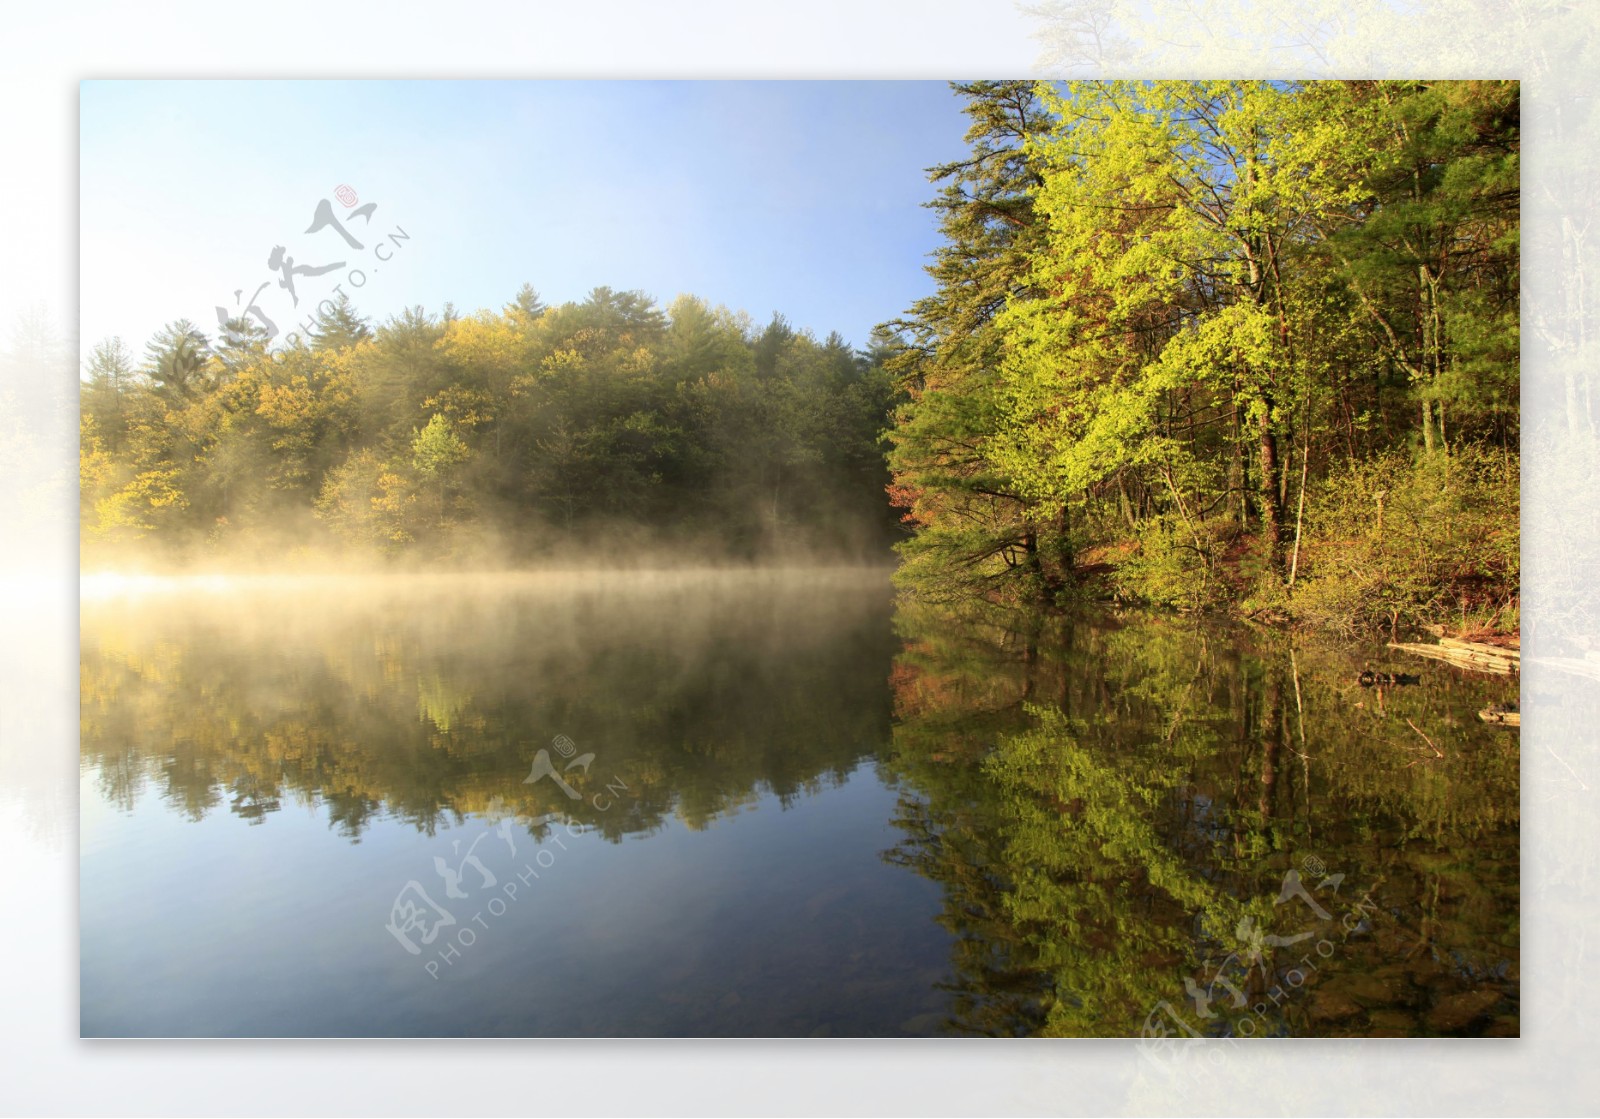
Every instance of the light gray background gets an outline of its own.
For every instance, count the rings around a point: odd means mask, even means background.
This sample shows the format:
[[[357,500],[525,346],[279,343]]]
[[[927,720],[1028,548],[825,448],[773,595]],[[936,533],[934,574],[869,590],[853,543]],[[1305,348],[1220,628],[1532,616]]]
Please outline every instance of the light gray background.
[[[1600,1065],[1590,1033],[1599,991],[1588,948],[1596,916],[1598,687],[1540,661],[1595,631],[1600,602],[1600,447],[1586,405],[1597,370],[1593,269],[1600,120],[1593,96],[1600,5],[1542,0],[1290,3],[1285,0],[1075,0],[1033,8],[974,0],[838,0],[800,5],[622,0],[582,8],[574,3],[61,4],[8,10],[0,48],[0,415],[0,867],[0,1108],[16,1114],[1230,1114],[1593,1114],[1600,1105]],[[1037,75],[1518,77],[1523,79],[1526,291],[1524,310],[1524,1040],[1493,1042],[1304,1041],[1241,1047],[1169,1072],[1120,1042],[470,1042],[94,1043],[77,1040],[76,268],[77,81],[88,76],[732,77],[993,77]],[[233,170],[175,151],[174,189],[220,189]]]

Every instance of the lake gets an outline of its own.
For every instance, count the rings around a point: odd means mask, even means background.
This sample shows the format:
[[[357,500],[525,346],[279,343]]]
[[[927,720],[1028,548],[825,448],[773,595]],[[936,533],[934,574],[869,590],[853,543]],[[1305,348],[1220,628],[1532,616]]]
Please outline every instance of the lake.
[[[1334,643],[1101,608],[1045,619],[897,602],[884,569],[341,578],[85,579],[82,598],[81,1029],[84,1036],[1382,1036],[1519,1034],[1519,757],[1517,732],[1481,722],[1478,710],[1517,699],[1517,682],[1409,660],[1381,643]],[[1418,674],[1418,684],[1363,686],[1364,671]]]

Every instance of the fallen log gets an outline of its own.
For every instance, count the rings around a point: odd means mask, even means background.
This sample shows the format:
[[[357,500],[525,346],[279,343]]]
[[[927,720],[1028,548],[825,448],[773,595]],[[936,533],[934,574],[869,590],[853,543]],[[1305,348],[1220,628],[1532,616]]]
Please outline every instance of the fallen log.
[[[1464,637],[1450,638],[1444,626],[1436,624],[1426,624],[1419,627],[1425,632],[1439,639],[1446,644],[1465,644],[1475,647],[1520,652],[1520,634],[1502,634],[1491,631],[1478,631],[1480,639],[1474,641]]]
[[[1458,667],[1495,674],[1510,675],[1519,672],[1520,659],[1486,654],[1472,649],[1462,649],[1444,645],[1427,645],[1390,642],[1388,647],[1423,657],[1445,661]]]
[[[1439,637],[1439,644],[1444,647],[1491,657],[1496,656],[1520,662],[1520,650],[1501,646],[1446,637]]]
[[[1520,727],[1520,713],[1517,709],[1497,705],[1481,710],[1478,714],[1480,719],[1489,723],[1509,727]]]

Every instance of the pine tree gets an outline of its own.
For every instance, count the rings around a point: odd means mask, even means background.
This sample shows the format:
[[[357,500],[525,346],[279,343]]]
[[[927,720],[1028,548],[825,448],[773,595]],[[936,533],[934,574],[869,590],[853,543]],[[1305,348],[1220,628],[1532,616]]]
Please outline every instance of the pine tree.
[[[170,406],[178,406],[210,388],[213,383],[209,368],[212,355],[208,339],[186,318],[168,324],[148,344],[143,372],[150,378],[156,394]]]
[[[1017,574],[1059,583],[1069,562],[1061,518],[1040,514],[993,464],[986,445],[994,427],[998,368],[1004,343],[994,319],[1011,299],[1031,296],[1027,273],[1042,232],[1034,217],[1034,197],[1042,181],[1028,147],[1051,123],[1032,82],[984,81],[952,85],[967,101],[969,157],[930,169],[930,180],[943,185],[932,203],[945,241],[928,270],[938,284],[936,292],[913,305],[906,317],[885,325],[902,340],[885,365],[905,396],[890,431],[891,496],[917,534],[901,548],[907,562],[903,581],[928,593],[961,593],[957,587],[994,586]],[[1041,565],[1040,535],[1047,535],[1054,563]]]
[[[92,418],[94,429],[105,450],[114,454],[122,451],[126,426],[126,399],[133,389],[135,374],[132,357],[119,336],[98,343],[92,352],[86,368],[86,380],[81,389],[81,413]]]
[[[347,295],[341,292],[336,299],[320,304],[311,330],[312,348],[319,351],[346,349],[371,338],[373,333],[367,321],[358,315]]]

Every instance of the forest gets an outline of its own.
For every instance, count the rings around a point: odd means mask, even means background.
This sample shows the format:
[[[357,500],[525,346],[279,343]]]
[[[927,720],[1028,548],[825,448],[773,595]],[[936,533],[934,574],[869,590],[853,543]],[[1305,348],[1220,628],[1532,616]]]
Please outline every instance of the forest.
[[[597,288],[582,302],[549,307],[526,285],[503,310],[466,315],[415,308],[374,327],[343,297],[321,303],[308,338],[273,350],[256,324],[235,318],[215,345],[188,321],[173,322],[151,340],[140,363],[114,338],[94,350],[82,394],[82,534],[86,556],[152,553],[170,561],[221,557],[238,564],[265,546],[306,560],[355,556],[416,565],[513,564],[557,557],[608,566],[686,555],[706,559],[774,558],[812,551],[855,558],[885,553],[893,526],[878,435],[893,391],[878,355],[856,352],[835,334],[820,342],[776,316],[764,327],[686,294],[663,311],[643,293]]]
[[[935,603],[996,602],[1043,610],[1097,598],[1352,632],[1446,621],[1464,632],[1517,628],[1519,596],[1519,85],[1512,81],[993,82],[955,83],[970,123],[965,158],[929,169],[940,242],[928,268],[934,290],[876,330],[866,349],[680,296],[663,309],[644,293],[597,288],[583,301],[547,307],[529,286],[499,311],[413,310],[374,325],[344,298],[320,305],[310,337],[276,349],[254,324],[234,319],[212,340],[185,320],[165,327],[137,360],[118,339],[94,347],[82,382],[81,527],[86,567],[152,556],[163,562],[360,556],[403,565],[527,564],[557,556],[596,563],[823,558],[900,563],[896,578],[907,597]]]
[[[905,345],[887,364],[905,394],[890,432],[894,499],[913,528],[900,578],[934,596],[1058,600],[1090,586],[1119,598],[1181,608],[1228,607],[1245,615],[1349,630],[1448,618],[1464,628],[1515,625],[1518,590],[1518,85],[1514,82],[1166,82],[982,82],[956,87],[968,99],[970,157],[932,170],[944,242],[931,269],[939,287],[895,324]]]

